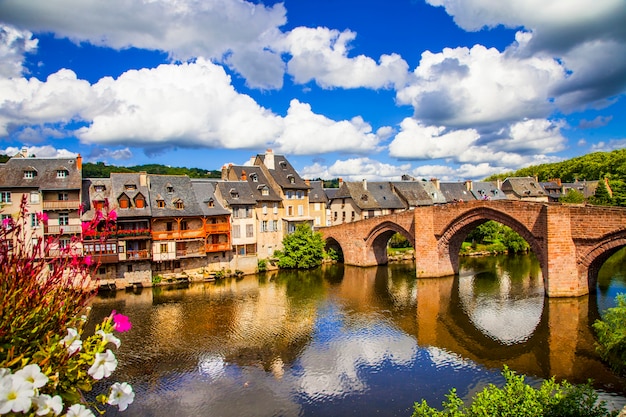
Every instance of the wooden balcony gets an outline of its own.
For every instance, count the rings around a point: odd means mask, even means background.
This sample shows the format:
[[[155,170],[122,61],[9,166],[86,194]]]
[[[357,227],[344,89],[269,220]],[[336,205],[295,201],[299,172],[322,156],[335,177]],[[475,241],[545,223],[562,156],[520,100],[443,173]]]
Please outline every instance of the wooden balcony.
[[[126,255],[127,260],[147,260],[151,259],[151,255],[147,249],[143,250],[127,250]]]
[[[196,257],[203,256],[206,254],[204,249],[202,246],[201,248],[189,249],[177,249],[176,253],[176,257],[179,258],[183,258]]]
[[[209,243],[205,245],[205,251],[208,253],[216,252],[229,251],[231,250],[231,246],[230,242],[225,242],[221,243]]]
[[[231,226],[230,228],[230,223],[221,223],[211,224],[207,223],[204,227],[204,230],[209,234],[220,234],[220,233],[224,234],[229,234],[230,232]]]
[[[43,200],[43,210],[78,210],[82,203],[78,200]]]
[[[64,234],[79,234],[83,231],[81,225],[48,225],[44,227],[44,234],[53,234],[57,235],[61,233]]]
[[[204,239],[206,236],[206,232],[202,229],[192,229],[188,230],[166,231],[152,231],[152,240],[172,240],[195,239]]]
[[[99,254],[93,253],[89,253],[85,255],[87,256],[91,256],[93,264],[105,264],[116,263],[119,261],[119,257],[117,253],[105,253]]]
[[[147,239],[151,238],[152,234],[151,229],[119,229],[115,234],[117,238],[126,240],[131,239]]]

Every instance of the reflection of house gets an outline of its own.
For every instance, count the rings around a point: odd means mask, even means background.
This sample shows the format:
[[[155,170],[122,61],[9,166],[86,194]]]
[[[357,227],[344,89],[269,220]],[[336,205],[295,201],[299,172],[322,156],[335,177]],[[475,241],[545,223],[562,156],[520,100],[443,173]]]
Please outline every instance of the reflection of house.
[[[547,194],[539,182],[534,177],[510,177],[505,179],[501,187],[502,192],[510,199],[528,201],[547,202],[549,199]]]
[[[61,249],[70,245],[73,237],[80,235],[82,230],[80,216],[81,201],[80,197],[82,182],[82,159],[79,154],[76,158],[40,158],[28,157],[24,152],[0,165],[0,205],[2,209],[1,215],[3,219],[9,217],[15,218],[19,212],[22,198],[26,197],[29,220],[27,226],[34,237],[56,237],[46,256],[53,257],[58,255]],[[48,225],[42,225],[37,218],[36,212],[44,212],[48,218]]]

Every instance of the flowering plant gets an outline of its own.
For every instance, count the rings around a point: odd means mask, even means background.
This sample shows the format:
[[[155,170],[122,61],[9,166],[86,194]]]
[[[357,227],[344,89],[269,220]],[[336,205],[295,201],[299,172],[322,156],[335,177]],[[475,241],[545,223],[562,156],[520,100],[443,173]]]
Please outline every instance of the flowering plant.
[[[0,415],[12,415],[85,417],[94,416],[93,410],[104,415],[104,404],[116,405],[124,411],[135,397],[132,388],[128,383],[113,383],[106,394],[96,395],[95,400],[88,400],[84,394],[91,391],[95,383],[110,376],[117,366],[117,360],[110,347],[120,347],[120,341],[113,333],[131,330],[131,324],[127,317],[114,311],[97,326],[94,333],[82,340],[88,305],[94,294],[90,280],[94,266],[89,256],[83,256],[79,238],[73,237],[69,245],[60,246],[58,237],[38,237],[27,226],[27,199],[23,197],[17,220],[11,217],[0,231]],[[105,218],[110,219],[115,217],[101,214],[93,218],[94,227]],[[45,214],[36,214],[37,220],[47,222]],[[51,258],[45,254],[56,253],[55,248],[61,255]]]

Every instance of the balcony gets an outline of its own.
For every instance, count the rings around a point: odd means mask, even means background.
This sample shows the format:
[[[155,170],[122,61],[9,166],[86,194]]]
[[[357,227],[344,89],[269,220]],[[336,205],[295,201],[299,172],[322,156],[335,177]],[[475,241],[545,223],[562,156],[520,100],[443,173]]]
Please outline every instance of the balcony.
[[[218,223],[214,224],[206,224],[204,227],[205,232],[209,234],[217,234],[230,233],[230,223]]]
[[[172,240],[195,239],[204,239],[206,236],[206,232],[202,229],[195,229],[191,230],[164,231],[152,231],[152,240]]]
[[[91,256],[93,264],[105,264],[116,263],[119,261],[119,257],[117,253],[107,253],[99,254],[90,253],[85,255]]]
[[[229,251],[231,250],[231,246],[230,242],[225,242],[221,243],[210,243],[205,245],[205,250],[207,253],[216,252]]]
[[[44,234],[51,234],[55,235],[62,234],[79,234],[83,231],[81,225],[48,225],[44,227]]]
[[[151,259],[151,255],[147,249],[143,250],[127,250],[126,255],[127,260],[147,260]]]
[[[116,237],[123,239],[144,239],[149,238],[153,235],[150,229],[119,229],[116,233]]]
[[[176,252],[176,257],[179,258],[184,258],[193,257],[204,256],[205,254],[204,248],[196,248],[192,249],[177,249]]]
[[[78,210],[82,204],[79,200],[43,200],[43,210]]]

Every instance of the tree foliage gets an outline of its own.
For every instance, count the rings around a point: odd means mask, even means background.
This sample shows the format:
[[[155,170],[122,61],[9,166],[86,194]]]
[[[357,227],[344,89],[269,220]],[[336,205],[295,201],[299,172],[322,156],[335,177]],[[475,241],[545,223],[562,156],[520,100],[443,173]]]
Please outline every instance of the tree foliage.
[[[413,417],[467,417],[500,416],[533,417],[537,416],[552,417],[590,417],[613,416],[618,412],[609,412],[604,401],[598,402],[598,395],[590,385],[573,385],[565,381],[561,383],[556,383],[554,378],[544,381],[538,389],[524,382],[524,376],[516,374],[505,366],[502,373],[506,381],[505,385],[501,388],[491,384],[474,396],[470,405],[465,405],[454,388],[446,396],[447,400],[442,403],[443,410],[441,411],[429,406],[425,400],[415,404]]]
[[[592,325],[598,337],[598,344],[597,349],[603,359],[611,365],[618,372],[626,372],[626,294],[619,294],[616,298],[616,306],[608,309],[601,320],[598,320]]]
[[[583,203],[585,202],[585,198],[583,193],[579,191],[574,189],[570,189],[565,195],[563,195],[559,198],[559,202],[564,203],[578,204]]]
[[[146,172],[149,174],[172,175],[186,175],[192,178],[221,178],[221,171],[217,170],[206,170],[198,168],[173,167],[157,164],[150,164],[127,167],[123,167],[111,165],[107,165],[101,161],[96,163],[84,163],[82,169],[82,174],[84,178],[108,178],[111,173],[129,173]]]
[[[307,223],[300,223],[294,232],[284,237],[282,244],[284,249],[273,254],[279,259],[278,264],[279,268],[292,269],[309,269],[321,265],[324,255],[324,251],[325,243],[322,237],[321,233],[313,231]]]

